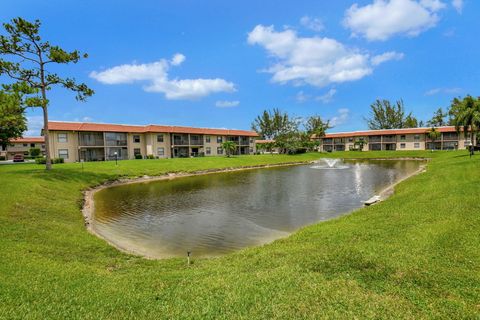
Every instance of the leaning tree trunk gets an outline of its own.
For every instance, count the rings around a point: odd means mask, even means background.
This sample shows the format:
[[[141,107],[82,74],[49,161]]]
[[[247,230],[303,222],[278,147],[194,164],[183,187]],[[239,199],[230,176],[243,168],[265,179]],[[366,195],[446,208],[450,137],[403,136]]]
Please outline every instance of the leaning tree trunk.
[[[50,139],[49,135],[48,120],[48,111],[47,106],[43,106],[42,108],[43,112],[44,124],[44,138],[46,157],[46,170],[51,170],[52,166],[51,162],[50,145],[49,141]]]

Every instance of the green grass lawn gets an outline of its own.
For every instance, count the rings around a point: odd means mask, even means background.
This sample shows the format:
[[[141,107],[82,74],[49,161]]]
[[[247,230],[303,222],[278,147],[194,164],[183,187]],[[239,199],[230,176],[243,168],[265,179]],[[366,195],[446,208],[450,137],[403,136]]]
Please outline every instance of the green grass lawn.
[[[55,165],[53,172],[44,172],[42,165],[0,165],[0,319],[34,319],[227,318],[241,319],[300,318],[409,318],[480,319],[480,155],[469,158],[466,151],[450,152],[339,152],[327,155],[307,154],[296,156],[265,155],[228,158],[209,158],[123,161],[116,167],[114,162],[85,163],[83,171],[80,164]],[[339,218],[307,227],[286,238],[261,247],[248,249],[219,258],[198,260],[188,267],[185,259],[149,260],[119,252],[85,230],[81,213],[82,189],[123,176],[159,175],[168,172],[190,171],[311,160],[322,156],[337,157],[431,157],[427,171],[398,185],[395,194],[386,201]]]

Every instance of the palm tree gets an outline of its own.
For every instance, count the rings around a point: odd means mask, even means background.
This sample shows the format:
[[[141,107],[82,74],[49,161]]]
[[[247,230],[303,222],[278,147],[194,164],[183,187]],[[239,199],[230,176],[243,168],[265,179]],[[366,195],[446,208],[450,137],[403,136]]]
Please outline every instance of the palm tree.
[[[434,127],[432,127],[427,133],[428,138],[431,140],[432,144],[432,152],[435,148],[435,141],[439,139],[441,135],[441,133]]]
[[[456,128],[458,133],[462,128],[466,139],[468,131],[470,131],[470,137],[471,141],[470,150],[470,155],[473,155],[474,151],[474,147],[475,137],[478,133],[480,129],[480,98],[474,98],[469,95],[462,100],[455,98],[452,103],[450,114],[452,118],[452,123]]]
[[[237,145],[232,141],[226,141],[222,143],[222,148],[225,150],[227,157],[230,157],[231,154],[235,153],[236,149],[237,149]]]

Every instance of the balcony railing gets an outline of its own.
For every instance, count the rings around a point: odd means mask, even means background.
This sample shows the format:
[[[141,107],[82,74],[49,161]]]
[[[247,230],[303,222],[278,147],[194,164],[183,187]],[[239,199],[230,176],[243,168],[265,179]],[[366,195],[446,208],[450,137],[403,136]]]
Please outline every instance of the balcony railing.
[[[80,133],[79,136],[79,145],[82,146],[104,146],[104,138],[103,133]]]
[[[396,136],[383,136],[382,141],[382,142],[386,143],[387,142],[396,142]]]
[[[188,139],[175,139],[175,137],[173,141],[175,142],[172,144],[177,145],[189,145],[189,143]]]
[[[381,136],[370,136],[368,140],[370,143],[379,142],[377,143],[381,142]]]
[[[203,139],[199,140],[200,139],[191,139],[190,141],[190,145],[201,146],[204,144]]]

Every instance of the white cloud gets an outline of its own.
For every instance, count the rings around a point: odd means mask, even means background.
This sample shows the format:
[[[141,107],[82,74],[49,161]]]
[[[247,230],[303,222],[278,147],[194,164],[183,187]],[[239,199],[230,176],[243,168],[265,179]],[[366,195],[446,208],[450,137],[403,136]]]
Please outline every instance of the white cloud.
[[[41,131],[43,128],[43,116],[28,116],[27,119],[27,126],[28,130],[24,133],[24,136],[39,136],[41,135]]]
[[[449,88],[434,88],[427,91],[425,93],[426,96],[430,96],[438,94],[446,94],[450,95],[462,93],[460,92],[464,91],[460,88],[456,87],[453,87]]]
[[[452,3],[452,5],[458,13],[462,13],[464,4],[464,1],[462,0],[453,0]]]
[[[216,107],[225,108],[235,107],[239,105],[240,103],[240,101],[227,101],[223,100],[225,101],[216,101],[215,105]]]
[[[93,118],[86,116],[85,117],[79,118],[75,118],[74,121],[77,122],[92,122],[93,120]]]
[[[416,36],[426,30],[435,26],[439,20],[438,12],[447,6],[440,0],[374,0],[372,4],[361,7],[356,3],[351,6],[345,13],[344,25],[350,29],[353,36],[362,36],[371,41],[378,40],[384,41],[395,35],[404,34],[408,36]]]
[[[296,96],[295,98],[298,103],[303,103],[307,101],[311,98],[311,96],[306,94],[302,91],[299,91]]]
[[[373,73],[373,66],[369,54],[347,47],[334,39],[323,37],[298,37],[295,31],[289,29],[277,32],[273,26],[257,25],[248,35],[248,43],[252,45],[257,44],[265,48],[269,55],[274,58],[276,63],[265,71],[272,74],[272,82],[284,84],[290,82],[297,86],[307,84],[319,87],[323,87],[330,84],[358,80]]]
[[[175,66],[177,66],[184,62],[186,58],[183,54],[178,53],[174,55],[171,61],[171,64]]]
[[[179,99],[197,99],[213,93],[222,92],[231,92],[235,91],[235,87],[233,83],[220,78],[210,79],[169,79],[168,71],[171,66],[177,66],[185,60],[185,56],[176,53],[170,62],[164,59],[151,63],[139,64],[135,63],[116,66],[100,72],[92,71],[89,76],[105,84],[120,84],[131,83],[139,81],[146,81],[150,84],[144,86],[144,90],[148,92],[159,92],[164,93],[166,98],[174,100]]]
[[[348,120],[350,111],[348,108],[341,108],[337,110],[338,115],[331,118],[330,121],[330,125],[333,127],[340,125],[344,123]]]
[[[389,51],[391,52],[388,52],[372,57],[371,61],[372,65],[377,66],[385,62],[392,60],[400,60],[404,58],[404,54],[403,53],[399,53],[394,51]]]
[[[336,89],[333,88],[328,91],[328,92],[321,96],[317,97],[316,98],[317,101],[320,101],[326,104],[332,101],[334,96],[336,93],[337,92]]]
[[[315,18],[307,16],[303,16],[300,20],[300,24],[306,28],[316,32],[319,32],[323,30],[324,29],[324,25],[322,21],[318,18]]]

